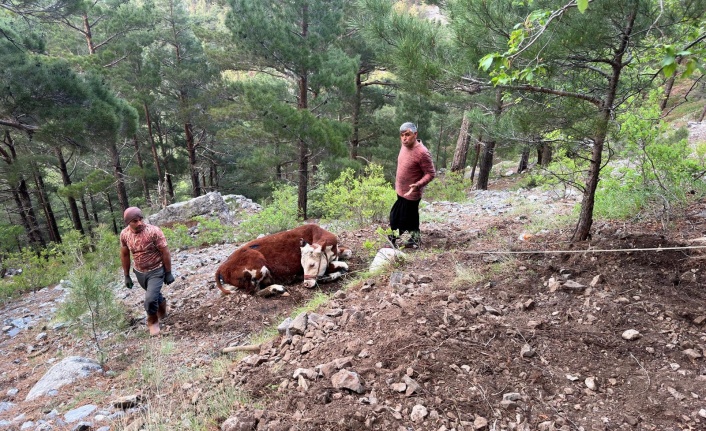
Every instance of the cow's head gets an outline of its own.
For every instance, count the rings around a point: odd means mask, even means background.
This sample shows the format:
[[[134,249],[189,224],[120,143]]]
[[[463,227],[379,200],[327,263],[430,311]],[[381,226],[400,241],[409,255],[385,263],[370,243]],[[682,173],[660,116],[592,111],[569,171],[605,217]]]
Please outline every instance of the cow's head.
[[[316,285],[316,279],[320,276],[324,275],[328,267],[329,260],[332,254],[331,248],[330,246],[323,250],[321,244],[309,244],[302,239],[300,243],[301,255],[301,264],[304,271],[304,287],[311,288]]]

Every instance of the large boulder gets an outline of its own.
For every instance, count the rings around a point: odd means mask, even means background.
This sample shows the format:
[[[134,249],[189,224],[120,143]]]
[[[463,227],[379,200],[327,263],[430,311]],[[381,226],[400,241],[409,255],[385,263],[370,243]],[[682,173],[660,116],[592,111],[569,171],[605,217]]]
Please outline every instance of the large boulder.
[[[224,224],[233,224],[233,218],[225,201],[219,192],[210,192],[205,195],[186,201],[172,204],[158,212],[148,217],[149,223],[155,225],[163,225],[176,222],[185,222],[196,216],[204,216],[218,218]]]
[[[72,384],[80,378],[84,378],[95,372],[102,372],[102,367],[96,362],[87,358],[75,356],[70,356],[53,366],[34,386],[27,395],[26,400],[29,401],[37,398],[66,385]]]
[[[230,210],[232,216],[237,219],[244,214],[249,215],[261,212],[262,210],[262,206],[254,202],[250,199],[241,195],[230,194],[228,195],[223,195],[223,198]]]

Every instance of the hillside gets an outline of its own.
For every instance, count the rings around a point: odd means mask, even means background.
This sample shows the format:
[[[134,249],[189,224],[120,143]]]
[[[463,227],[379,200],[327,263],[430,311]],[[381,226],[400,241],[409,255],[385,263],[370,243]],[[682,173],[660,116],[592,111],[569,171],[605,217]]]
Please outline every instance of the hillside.
[[[432,203],[423,209],[424,247],[409,252],[406,263],[382,274],[361,278],[372,257],[363,242],[376,238],[375,226],[339,235],[341,242],[354,250],[349,279],[310,291],[293,285],[289,296],[266,300],[238,294],[222,297],[211,281],[217,266],[236,246],[227,245],[173,252],[174,268],[182,277],[165,291],[172,310],[162,338],[148,339],[141,313],[142,291],[118,290],[133,314],[132,325],[125,334],[106,334],[103,343],[110,347],[105,373],[95,374],[50,396],[23,401],[31,388],[57,360],[73,355],[95,357],[93,345],[70,336],[64,327],[49,322],[63,289],[43,288],[2,308],[4,330],[0,336],[0,429],[61,430],[87,429],[362,430],[684,430],[706,429],[705,302],[703,249],[706,230],[706,202],[698,201],[669,221],[596,223],[591,242],[568,244],[571,227],[550,223],[551,218],[569,212],[575,201],[546,193],[505,191],[506,183],[496,182],[488,192],[474,192],[468,204]],[[302,335],[268,337],[256,352],[221,354],[223,347],[252,343],[251,336],[275,327],[320,292],[330,295],[308,318],[309,325]],[[78,421],[68,423],[66,413],[87,406],[96,407]],[[115,399],[135,395],[135,406],[124,409],[112,406]],[[529,225],[547,227],[535,236],[526,234]],[[199,417],[213,420],[202,428]],[[337,387],[341,376],[349,389]],[[640,333],[629,340],[628,329]]]

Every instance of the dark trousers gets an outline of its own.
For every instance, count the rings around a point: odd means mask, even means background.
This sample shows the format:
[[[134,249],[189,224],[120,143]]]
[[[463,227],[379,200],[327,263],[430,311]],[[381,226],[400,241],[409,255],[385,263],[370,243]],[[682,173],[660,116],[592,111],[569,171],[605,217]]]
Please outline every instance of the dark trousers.
[[[399,230],[399,236],[405,232],[417,233],[420,231],[419,208],[420,200],[408,200],[398,195],[398,199],[392,207],[390,214],[390,226],[393,231]]]
[[[139,284],[146,292],[145,295],[144,307],[148,315],[156,315],[159,307],[160,303],[166,300],[161,293],[161,289],[163,285],[165,272],[163,266],[145,273],[138,272],[137,270],[133,269]]]

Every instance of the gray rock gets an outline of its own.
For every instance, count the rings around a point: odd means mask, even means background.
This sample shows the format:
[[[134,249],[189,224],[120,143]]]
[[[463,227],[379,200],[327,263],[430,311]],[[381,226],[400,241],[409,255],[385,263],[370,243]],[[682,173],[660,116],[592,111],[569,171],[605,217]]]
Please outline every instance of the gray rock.
[[[297,316],[291,323],[289,327],[290,333],[294,335],[304,335],[307,329],[308,317],[306,311]]]
[[[10,410],[15,404],[14,404],[10,402],[6,402],[2,401],[4,402],[0,402],[0,413]]]
[[[28,394],[25,400],[28,401],[33,400],[43,395],[47,395],[65,385],[74,383],[78,379],[86,377],[95,372],[102,372],[102,367],[96,362],[90,359],[76,356],[70,356],[55,365],[38,381]]]
[[[221,426],[221,431],[251,431],[255,430],[262,415],[261,411],[241,411],[230,417],[223,422]]]
[[[90,405],[85,405],[69,411],[64,414],[64,418],[68,423],[72,423],[83,419],[97,409],[97,406],[88,404]]]
[[[289,332],[288,332],[292,322],[293,321],[291,317],[287,317],[284,321],[279,324],[277,328],[279,334],[281,335],[285,335],[285,334],[289,335]]]
[[[410,415],[410,419],[414,422],[422,422],[426,417],[428,414],[428,412],[425,406],[418,404],[412,408],[412,411]]]
[[[407,375],[403,375],[403,381],[406,385],[405,395],[408,397],[412,395],[419,390],[420,386],[416,381]]]
[[[166,207],[160,211],[148,217],[149,223],[156,225],[162,225],[166,223],[181,221],[187,221],[196,216],[211,216],[219,219],[222,223],[232,225],[234,220],[231,215],[227,204],[219,192],[210,192],[205,195],[186,201],[173,204]]]
[[[339,389],[348,389],[357,393],[364,393],[364,388],[360,376],[356,372],[345,370],[341,370],[333,375],[331,379],[333,387]]]
[[[316,370],[308,368],[297,368],[294,372],[292,378],[297,379],[300,375],[310,380],[314,380],[318,377],[318,373]]]
[[[622,334],[622,338],[626,340],[636,340],[642,337],[638,330],[630,329],[625,331]]]

